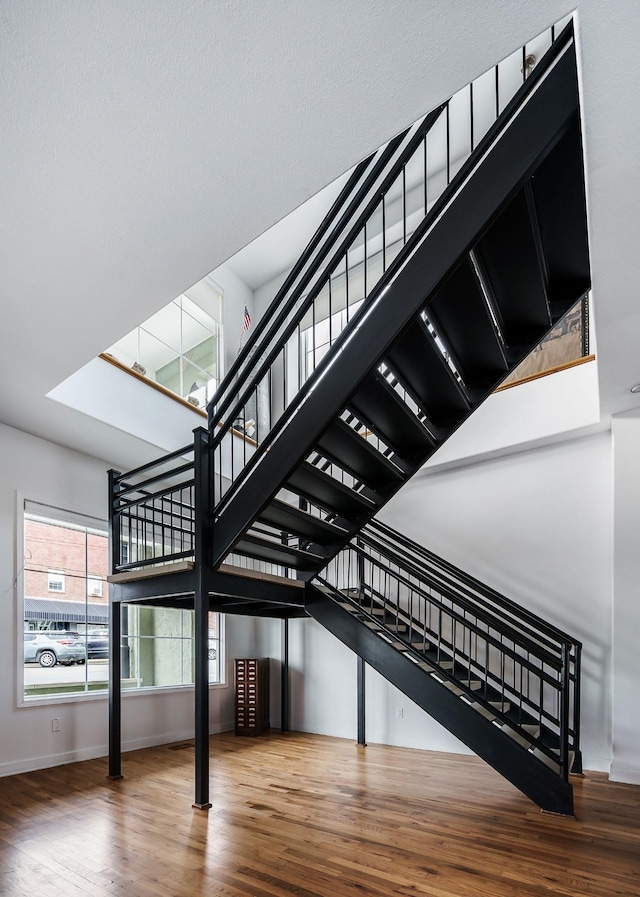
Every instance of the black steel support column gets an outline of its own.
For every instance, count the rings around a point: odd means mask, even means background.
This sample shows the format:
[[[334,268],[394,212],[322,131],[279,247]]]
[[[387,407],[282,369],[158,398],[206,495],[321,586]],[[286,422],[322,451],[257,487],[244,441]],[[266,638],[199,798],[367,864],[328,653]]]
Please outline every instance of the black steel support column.
[[[362,657],[357,656],[357,742],[358,746],[366,746],[366,739],[365,726],[366,722],[365,709],[365,662]]]
[[[116,779],[122,778],[121,767],[121,653],[120,649],[121,639],[121,602],[110,600],[110,618],[109,686],[109,778]]]
[[[579,643],[573,645],[573,674],[574,678],[573,699],[573,720],[572,724],[573,736],[573,749],[575,753],[572,767],[569,772],[574,775],[583,777],[582,753],[580,747],[581,705],[581,659],[582,645]]]
[[[282,621],[281,632],[281,652],[282,656],[281,661],[281,732],[285,733],[289,731],[290,719],[289,667],[289,620],[285,617]]]
[[[194,619],[195,641],[195,797],[193,806],[200,809],[207,809],[211,807],[209,800],[209,696],[208,653],[208,615],[209,609],[206,566],[210,553],[210,530],[209,526],[211,489],[209,435],[205,429],[199,428],[194,431],[195,518],[194,525],[195,550],[194,554],[195,566]]]
[[[365,705],[365,661],[359,654],[357,657],[357,742],[358,746],[366,746],[366,728]],[[356,544],[359,549],[357,556],[358,599],[361,600],[364,589],[364,577],[365,573],[364,566],[363,544],[359,539]]]
[[[121,612],[121,602],[112,600],[112,586],[109,586],[109,642],[110,646],[109,659],[109,699],[108,703],[109,717],[109,749],[108,776],[113,779],[122,778],[121,767]],[[116,479],[120,476],[120,472],[112,469],[108,473],[108,496],[109,518],[108,523],[110,574],[115,573],[120,562],[120,543],[119,520],[115,507],[114,498]]]

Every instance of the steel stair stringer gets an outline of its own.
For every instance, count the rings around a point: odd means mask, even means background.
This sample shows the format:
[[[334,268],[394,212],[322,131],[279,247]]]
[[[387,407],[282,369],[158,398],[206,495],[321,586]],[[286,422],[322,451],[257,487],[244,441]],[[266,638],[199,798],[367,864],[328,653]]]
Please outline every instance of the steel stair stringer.
[[[338,417],[349,404],[364,399],[363,384],[370,384],[382,360],[405,382],[413,382],[419,391],[426,377],[414,368],[426,336],[420,316],[433,300],[436,325],[451,306],[446,295],[447,279],[474,279],[475,246],[484,258],[484,268],[491,273],[500,241],[518,231],[511,218],[525,213],[531,234],[525,261],[540,266],[540,282],[546,281],[545,260],[532,258],[539,254],[536,210],[531,211],[532,198],[545,177],[532,177],[546,165],[555,148],[567,144],[581,153],[578,92],[573,45],[568,43],[541,79],[537,81],[500,124],[499,132],[475,151],[443,197],[435,214],[430,214],[372,292],[362,312],[343,333],[275,425],[238,481],[217,505],[214,526],[213,567],[238,546],[239,553],[288,565],[288,554],[301,579],[310,579],[341,546],[338,541],[318,550],[314,544],[296,544],[291,552],[247,533],[264,512],[274,515],[268,507],[282,488],[290,488],[304,498],[308,490],[298,482],[312,474],[305,460],[316,448],[330,458],[327,438],[336,446],[346,435]],[[338,511],[337,523],[343,530],[342,545],[371,518],[483,400],[589,288],[589,277],[580,269],[548,285],[549,320],[527,327],[532,314],[526,308],[515,328],[505,307],[507,369],[489,377],[470,375],[465,393],[437,358],[438,377],[452,380],[448,387],[453,402],[469,407],[433,425],[434,444],[409,455],[398,454],[400,476],[356,494],[365,504],[351,515]],[[519,292],[510,287],[509,253],[505,251],[506,279],[499,289],[517,305]],[[488,280],[480,259],[478,281]],[[582,177],[582,159],[575,163]],[[434,390],[427,381],[426,392]]]
[[[453,691],[406,656],[406,652],[380,637],[370,628],[334,600],[321,588],[307,582],[305,608],[308,614],[456,737],[545,811],[563,815],[573,815],[573,794],[571,785],[558,776],[555,771],[466,703]]]

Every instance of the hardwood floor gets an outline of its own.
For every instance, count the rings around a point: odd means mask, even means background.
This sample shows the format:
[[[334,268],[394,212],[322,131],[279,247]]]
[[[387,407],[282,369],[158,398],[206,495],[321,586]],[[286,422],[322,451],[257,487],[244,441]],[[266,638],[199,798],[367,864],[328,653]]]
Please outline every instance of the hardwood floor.
[[[0,895],[11,897],[42,894],[51,897],[151,897],[183,897],[200,894],[221,897],[335,897],[403,895],[432,895],[438,897],[589,895],[636,897],[640,894],[640,787],[610,783],[602,773],[575,780],[576,820],[546,815],[476,758],[373,745],[359,750],[351,741],[293,733],[236,739],[231,733],[211,737],[211,811],[192,810],[192,745],[165,746],[124,755],[124,780],[107,781],[105,759],[0,779]]]

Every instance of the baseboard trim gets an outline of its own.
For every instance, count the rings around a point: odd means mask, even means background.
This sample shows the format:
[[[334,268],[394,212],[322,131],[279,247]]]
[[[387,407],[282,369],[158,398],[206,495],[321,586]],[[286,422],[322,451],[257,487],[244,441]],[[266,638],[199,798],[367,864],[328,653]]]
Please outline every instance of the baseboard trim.
[[[64,765],[77,762],[102,758],[108,756],[108,744],[102,744],[75,750],[12,761],[0,764],[0,778]],[[194,737],[193,729],[165,733],[136,739],[130,739],[123,741],[122,746],[123,753],[191,739]],[[210,728],[210,734],[218,734],[234,729],[234,722],[214,723]]]
[[[614,761],[611,765],[609,776],[610,781],[615,782],[630,784],[640,785],[640,768],[634,767],[629,767],[619,764]]]

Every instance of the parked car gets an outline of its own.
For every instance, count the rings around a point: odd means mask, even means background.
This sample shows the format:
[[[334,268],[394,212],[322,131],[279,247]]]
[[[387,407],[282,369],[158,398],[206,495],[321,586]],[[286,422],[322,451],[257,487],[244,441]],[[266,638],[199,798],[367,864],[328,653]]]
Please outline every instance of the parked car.
[[[88,659],[107,659],[109,656],[109,638],[107,630],[95,630],[87,632],[87,655]]]
[[[42,668],[54,667],[58,664],[67,665],[84,663],[86,659],[85,646],[83,641],[76,632],[56,630],[24,631],[24,663],[31,663],[38,662]]]

